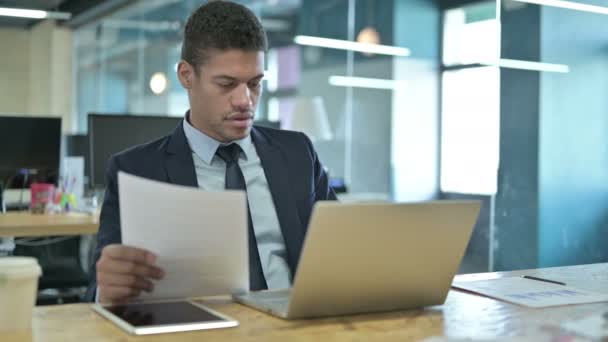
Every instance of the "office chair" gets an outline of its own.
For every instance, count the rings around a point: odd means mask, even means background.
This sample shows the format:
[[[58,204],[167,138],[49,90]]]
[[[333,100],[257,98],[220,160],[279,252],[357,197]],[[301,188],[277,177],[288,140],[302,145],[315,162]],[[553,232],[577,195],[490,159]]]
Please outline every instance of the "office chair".
[[[81,243],[83,238],[80,236],[68,236],[64,237],[36,238],[27,238],[17,239],[13,255],[28,256],[37,258],[42,270],[42,275],[39,280],[37,305],[61,304],[65,303],[80,302],[88,284],[88,275],[81,257]]]

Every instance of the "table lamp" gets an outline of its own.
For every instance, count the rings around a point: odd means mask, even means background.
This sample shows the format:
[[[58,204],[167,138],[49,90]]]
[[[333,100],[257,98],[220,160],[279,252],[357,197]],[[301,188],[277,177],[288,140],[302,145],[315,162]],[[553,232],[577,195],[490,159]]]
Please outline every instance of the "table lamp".
[[[282,129],[300,131],[306,134],[312,141],[331,140],[333,137],[322,97],[318,96],[313,97],[299,97],[295,99],[293,110],[289,116],[284,121]]]

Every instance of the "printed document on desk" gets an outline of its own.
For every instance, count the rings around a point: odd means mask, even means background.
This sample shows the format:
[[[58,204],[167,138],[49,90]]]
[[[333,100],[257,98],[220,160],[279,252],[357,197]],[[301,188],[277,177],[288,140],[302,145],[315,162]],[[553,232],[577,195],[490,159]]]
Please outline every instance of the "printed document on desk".
[[[249,287],[247,211],[246,197],[243,191],[208,192],[201,189],[153,181],[119,171],[118,179],[122,240],[123,244],[146,249],[158,255],[157,263],[165,272],[165,278],[154,283],[154,291],[150,293],[143,293],[139,299],[164,299],[240,293],[247,291]]]
[[[590,303],[608,301],[608,294],[597,293],[578,288],[567,286],[536,280],[519,277],[506,277],[488,280],[467,281],[453,282],[452,287],[480,294],[497,299],[529,307],[537,308],[562,305]]]

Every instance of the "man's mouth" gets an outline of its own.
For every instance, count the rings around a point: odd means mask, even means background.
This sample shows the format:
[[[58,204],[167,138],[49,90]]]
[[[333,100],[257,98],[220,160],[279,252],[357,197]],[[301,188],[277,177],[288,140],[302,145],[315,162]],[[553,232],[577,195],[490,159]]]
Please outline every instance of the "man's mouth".
[[[236,114],[228,117],[227,120],[230,124],[236,127],[241,127],[239,128],[247,127],[252,123],[253,119],[253,115],[252,115],[248,113],[244,113],[240,114]]]

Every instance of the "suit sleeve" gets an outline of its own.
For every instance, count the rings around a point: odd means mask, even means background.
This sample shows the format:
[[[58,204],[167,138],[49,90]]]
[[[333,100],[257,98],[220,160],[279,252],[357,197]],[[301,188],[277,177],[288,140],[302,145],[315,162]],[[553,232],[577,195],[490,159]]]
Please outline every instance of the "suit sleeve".
[[[96,279],[96,263],[100,257],[102,249],[109,244],[121,243],[121,235],[117,175],[118,169],[116,157],[111,157],[109,164],[106,174],[106,188],[103,205],[100,216],[100,226],[97,235],[97,242],[94,255],[89,269],[90,273],[89,285],[84,299],[91,302],[95,300],[97,284]]]
[[[322,165],[311,141],[306,135],[302,133],[302,134],[305,139],[313,160],[313,169],[315,192],[315,201],[328,200],[338,200],[333,190],[329,185],[329,181],[327,173]]]

